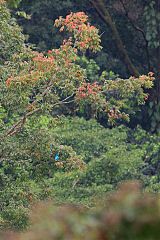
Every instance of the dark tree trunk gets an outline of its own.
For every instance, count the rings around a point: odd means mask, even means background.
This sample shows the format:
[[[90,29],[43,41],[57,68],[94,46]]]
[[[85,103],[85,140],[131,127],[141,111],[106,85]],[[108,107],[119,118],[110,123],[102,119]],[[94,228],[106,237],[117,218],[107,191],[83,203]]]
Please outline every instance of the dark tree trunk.
[[[120,36],[115,24],[111,17],[111,16],[108,10],[105,5],[104,0],[91,0],[91,2],[94,7],[102,19],[110,28],[112,32],[113,36],[115,42],[120,55],[121,59],[124,63],[127,69],[130,74],[130,75],[138,77],[139,76],[139,72],[138,71],[131,61],[123,43]]]
[[[157,49],[157,67],[156,65],[157,69],[157,76],[156,80],[157,90],[157,94],[158,102],[160,102],[160,20],[158,17],[157,20],[157,29],[159,41],[158,39],[159,43],[159,45]],[[156,3],[156,8],[157,8],[156,12],[159,13],[160,13],[160,0],[157,0]]]

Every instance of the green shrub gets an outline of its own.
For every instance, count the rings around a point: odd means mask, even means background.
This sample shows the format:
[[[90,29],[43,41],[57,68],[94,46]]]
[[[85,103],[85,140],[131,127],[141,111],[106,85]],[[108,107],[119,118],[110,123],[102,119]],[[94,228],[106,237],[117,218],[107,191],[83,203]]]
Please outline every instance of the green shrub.
[[[63,203],[67,203],[84,204],[87,206],[94,206],[95,204],[95,198],[99,197],[112,190],[113,190],[113,186],[110,184],[97,185],[97,184],[93,182],[92,185],[88,186],[80,184],[81,179],[83,175],[83,171],[74,171],[76,172],[64,173],[59,173],[55,174],[54,178],[46,179],[45,182],[46,188],[48,189],[50,196],[50,198],[55,200],[54,201],[58,204]]]
[[[61,144],[72,146],[72,147],[76,152],[76,153],[84,157],[85,162],[88,162],[94,158],[95,158],[99,157],[105,153],[111,148],[115,147],[116,148],[121,143],[119,142],[124,142],[127,138],[127,129],[124,127],[115,128],[111,129],[106,129],[96,122],[96,120],[91,120],[87,121],[83,118],[80,118],[77,117],[73,118],[61,118],[59,122],[56,122],[56,123],[50,130],[56,140]]]
[[[94,120],[87,121],[82,118],[63,118],[55,119],[51,117],[44,116],[38,119],[34,118],[27,122],[23,131],[17,135],[0,143],[0,154],[1,158],[0,167],[0,201],[1,211],[0,215],[3,229],[7,227],[22,229],[28,226],[24,216],[28,219],[29,208],[37,201],[49,198],[54,200],[56,204],[69,203],[83,204],[88,207],[95,206],[96,200],[100,198],[107,192],[113,191],[119,183],[128,180],[138,179],[142,181],[146,191],[155,192],[160,191],[159,182],[159,172],[157,168],[159,161],[159,145],[156,141],[159,137],[147,134],[144,130],[140,129],[131,130],[123,126],[111,129],[107,129],[103,127]],[[59,153],[59,161],[55,161],[55,154]],[[152,173],[147,171],[153,168],[157,170]],[[10,209],[14,210],[9,215]],[[19,209],[22,209],[22,217]]]
[[[0,226],[1,229],[19,229],[21,230],[26,228],[29,224],[28,218],[30,212],[29,208],[34,204],[41,200],[47,199],[49,195],[48,189],[47,189],[45,184],[41,182],[42,183],[37,183],[34,181],[30,181],[28,178],[28,181],[24,182],[24,181],[20,183],[16,181],[14,182],[11,181],[10,184],[0,191],[0,206],[1,210],[0,217],[1,217]]]
[[[18,53],[23,49],[24,45],[24,37],[19,26],[17,24],[15,19],[11,17],[9,10],[6,8],[5,4],[0,4],[0,30],[1,28],[0,41],[1,46],[0,51],[0,64],[2,64],[6,61],[10,60],[12,57],[14,53]]]
[[[139,150],[139,152],[137,149],[128,151],[126,146],[122,145],[121,145],[117,148],[115,148],[109,151],[98,159],[91,161],[88,165],[86,172],[83,173],[83,177],[81,178],[81,182],[86,185],[90,185],[94,183],[98,185],[108,184],[112,184],[116,186],[119,182],[127,180],[136,179],[141,179],[141,174],[142,176],[141,170],[144,164],[142,157],[143,157],[143,151]]]

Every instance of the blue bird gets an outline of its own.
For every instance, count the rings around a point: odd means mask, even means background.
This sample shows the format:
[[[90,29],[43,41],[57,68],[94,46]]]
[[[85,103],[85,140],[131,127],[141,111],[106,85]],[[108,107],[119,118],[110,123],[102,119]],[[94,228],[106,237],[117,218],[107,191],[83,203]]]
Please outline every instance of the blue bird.
[[[57,161],[59,160],[59,154],[57,152],[55,155],[55,159],[54,157],[55,161]]]

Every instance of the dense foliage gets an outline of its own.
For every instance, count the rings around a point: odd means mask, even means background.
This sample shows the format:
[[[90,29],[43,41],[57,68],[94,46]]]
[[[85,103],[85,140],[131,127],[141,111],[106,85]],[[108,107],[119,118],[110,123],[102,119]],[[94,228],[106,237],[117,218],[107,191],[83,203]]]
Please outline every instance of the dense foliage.
[[[2,142],[1,145],[3,160],[1,163],[1,171],[0,175],[1,181],[1,193],[0,197],[1,207],[1,228],[13,226],[11,227],[21,228],[26,227],[28,213],[28,208],[37,201],[48,198],[53,199],[58,204],[67,202],[70,203],[82,203],[88,206],[94,206],[97,199],[105,193],[116,188],[120,181],[138,179],[143,182],[143,187],[148,191],[160,191],[159,184],[159,157],[160,147],[157,143],[157,136],[151,136],[141,129],[133,131],[124,127],[109,129],[105,129],[93,120],[87,121],[83,119],[75,118],[59,118],[54,120],[50,117],[42,116],[37,123],[37,118],[31,120],[26,124],[23,132],[15,136],[6,142]],[[55,154],[59,153],[59,161],[55,162]]]
[[[0,229],[6,232],[14,230],[24,232],[14,238],[19,239],[41,239],[60,238],[81,239],[83,234],[85,239],[144,239],[157,238],[157,225],[159,221],[158,205],[159,197],[154,199],[146,193],[142,195],[135,184],[123,187],[117,194],[112,194],[117,188],[119,183],[130,180],[139,180],[142,185],[143,192],[160,192],[160,169],[159,158],[160,152],[159,135],[149,133],[136,124],[133,129],[129,128],[140,112],[140,107],[144,105],[149,97],[150,115],[155,115],[157,121],[159,117],[154,110],[154,104],[150,99],[152,90],[157,88],[157,73],[151,72],[149,67],[147,74],[139,75],[129,59],[126,52],[122,51],[128,64],[128,72],[133,73],[131,77],[121,78],[118,74],[99,64],[95,57],[102,53],[100,30],[89,23],[89,17],[82,11],[69,13],[65,16],[58,17],[52,25],[53,33],[59,29],[58,42],[41,44],[36,47],[30,45],[16,21],[15,15],[22,16],[32,21],[38,18],[41,7],[41,1],[35,1],[30,5],[18,0],[0,1],[0,26],[2,30],[0,36],[0,100]],[[80,4],[76,1],[62,1],[61,5],[56,1],[47,1],[42,4],[45,10],[50,6],[55,7],[59,6],[59,12],[64,12],[76,5],[78,9],[86,9],[86,2]],[[54,201],[55,208],[46,201],[42,215],[36,216],[33,224],[30,220],[34,206],[45,200]],[[91,6],[107,21],[108,11],[102,0],[92,1]],[[147,31],[148,47],[158,48],[157,36],[149,33],[150,26],[147,21]],[[23,12],[29,6],[33,6],[30,16]],[[4,234],[3,238],[11,239],[15,236],[8,233],[9,235]],[[146,4],[144,15],[147,19],[149,9]],[[114,4],[114,10],[122,12],[121,10]],[[55,216],[54,222],[50,221],[50,216]],[[148,222],[143,221],[144,216],[148,216]],[[153,210],[154,214],[152,219],[149,212]],[[151,126],[158,129],[157,122]],[[34,40],[31,28],[30,39]],[[37,36],[37,44],[42,39]],[[111,197],[106,201],[106,194]],[[69,226],[74,222],[74,228]],[[152,202],[156,208],[152,209]],[[155,7],[154,3],[148,6]],[[153,44],[149,41],[154,38]],[[128,124],[131,118],[131,125]],[[16,9],[20,5],[20,9]]]

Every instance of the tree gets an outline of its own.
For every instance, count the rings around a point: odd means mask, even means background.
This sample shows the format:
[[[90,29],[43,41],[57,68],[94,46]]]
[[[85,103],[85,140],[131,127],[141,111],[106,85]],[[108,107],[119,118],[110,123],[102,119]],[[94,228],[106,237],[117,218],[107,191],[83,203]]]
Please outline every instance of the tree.
[[[50,50],[46,53],[40,53],[32,51],[26,48],[21,54],[18,53],[14,55],[14,64],[7,65],[8,74],[4,77],[2,87],[3,87],[2,91],[7,93],[3,95],[1,106],[10,113],[11,118],[19,119],[6,131],[5,136],[13,135],[21,130],[27,118],[36,113],[47,111],[49,114],[55,106],[69,104],[74,102],[82,108],[89,106],[91,112],[91,116],[97,116],[98,113],[105,112],[107,113],[110,121],[113,122],[117,119],[128,119],[128,113],[124,111],[129,108],[132,112],[138,104],[143,104],[148,95],[144,93],[143,88],[151,88],[153,83],[153,76],[150,72],[148,76],[143,75],[138,78],[131,78],[127,81],[122,79],[117,79],[117,81],[107,81],[102,78],[100,84],[96,81],[92,84],[86,82],[85,70],[78,65],[77,62],[79,51],[84,52],[87,50],[91,50],[95,52],[101,50],[100,41],[100,37],[98,33],[98,29],[88,23],[88,17],[82,12],[68,14],[66,18],[61,17],[55,21],[55,26],[59,27],[61,32],[67,30],[70,36],[65,40],[63,42],[59,49],[54,49]],[[134,97],[136,93],[136,99]],[[7,75],[9,76],[7,80]]]
[[[151,71],[155,73],[156,80],[154,88],[150,92],[149,105],[142,109],[142,117],[135,119],[135,125],[140,122],[147,130],[159,131],[160,127],[160,120],[159,109],[160,105],[159,96],[160,81],[159,72],[160,49],[159,36],[159,10],[160,8],[158,0],[137,1],[116,0],[109,1],[97,0],[78,2],[80,1],[51,1],[49,0],[44,2],[35,0],[31,3],[22,1],[20,9],[24,10],[32,16],[30,21],[19,19],[19,22],[23,25],[25,33],[29,34],[29,41],[36,44],[39,50],[43,50],[57,46],[61,39],[60,35],[56,32],[52,30],[52,19],[56,18],[57,14],[61,15],[65,12],[66,14],[72,11],[85,11],[93,22],[99,27],[102,33],[102,42],[103,50],[96,54],[92,55],[101,68],[108,71],[112,70],[124,78],[131,76],[129,75],[137,76]]]
[[[117,1],[113,1],[112,8],[115,7],[117,10],[119,12],[127,18],[128,24],[132,27],[136,34],[141,34],[142,42],[142,46],[146,55],[147,64],[148,68],[148,71],[154,71],[156,79],[155,83],[155,87],[152,92],[150,101],[151,101],[149,113],[151,122],[151,127],[152,131],[159,131],[160,127],[160,117],[159,113],[160,101],[160,71],[159,67],[160,55],[160,42],[159,38],[160,32],[160,20],[159,16],[160,6],[160,1],[144,1],[140,2],[136,1],[131,1],[119,0]],[[108,7],[104,0],[91,0],[91,2],[104,22],[109,26],[112,32],[117,48],[122,59],[128,70],[131,74],[135,76],[139,74],[139,71],[136,65],[132,63],[131,59],[128,54],[129,50],[127,51],[120,36],[116,26],[109,12]],[[138,12],[136,18],[131,10],[135,7],[135,9],[140,8],[136,11]],[[141,45],[139,37],[139,43]]]
[[[151,45],[157,48],[158,40],[158,13],[158,1],[137,1],[138,0],[130,1],[123,0],[105,1],[84,1],[81,3],[78,1],[57,1],[48,1],[45,2],[35,1],[31,3],[26,1],[21,3],[20,9],[23,9],[33,16],[30,21],[26,21],[20,20],[20,22],[24,27],[25,32],[30,35],[30,42],[38,44],[45,43],[46,47],[53,47],[55,43],[54,41],[58,42],[58,39],[52,40],[52,46],[49,39],[52,35],[51,30],[52,19],[57,18],[57,14],[62,15],[65,11],[66,15],[70,11],[77,11],[82,10],[88,13],[92,21],[96,23],[104,33],[103,34],[102,42],[105,52],[109,53],[110,59],[112,55],[117,58],[128,55],[129,60],[125,63],[127,68],[129,62],[133,64],[129,72],[131,76],[133,71],[137,71],[141,73],[148,72],[153,69],[153,57],[155,60],[155,52],[151,50]],[[105,21],[104,20],[104,14],[105,10],[110,19],[110,23]],[[117,48],[114,47],[113,40],[116,40],[117,45],[121,46],[117,55]],[[34,32],[29,28],[32,23]],[[118,43],[115,37],[115,34],[118,35]],[[151,36],[152,40],[147,38]],[[40,24],[44,26],[40,28]],[[114,33],[110,30],[110,26]],[[123,30],[125,25],[125,31]],[[126,61],[124,58],[122,61]],[[123,71],[123,77],[125,76]],[[96,10],[98,12],[97,16]],[[120,69],[118,71],[119,74]]]
[[[23,46],[24,42],[24,36],[22,35],[20,27],[17,25],[15,19],[11,18],[10,12],[8,10],[5,6],[5,5],[1,3],[0,6],[0,14],[1,12],[0,19],[0,29],[1,27],[0,42],[1,46],[0,51],[0,64],[2,65],[5,61],[9,61],[12,57],[13,54],[17,52],[17,53],[22,51]]]

